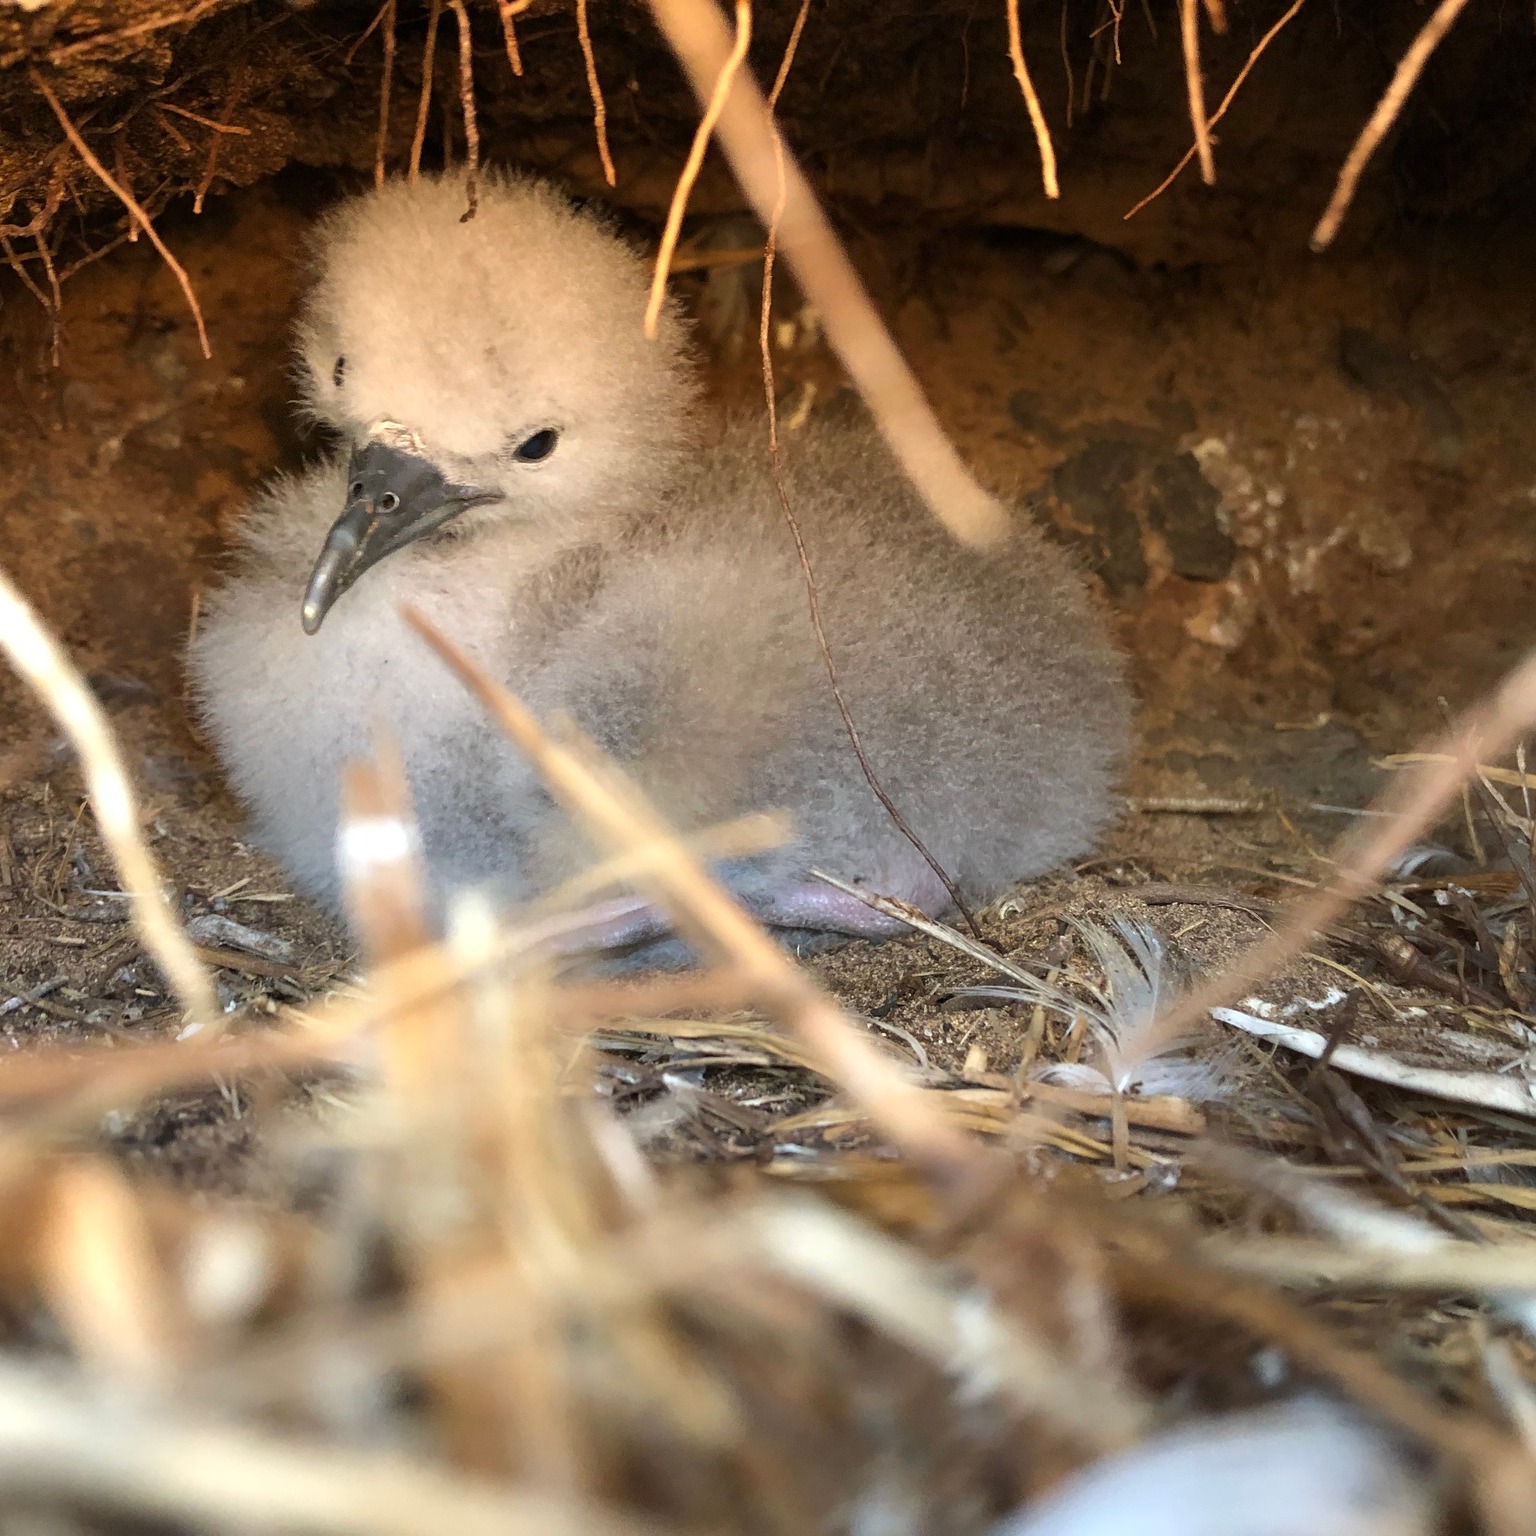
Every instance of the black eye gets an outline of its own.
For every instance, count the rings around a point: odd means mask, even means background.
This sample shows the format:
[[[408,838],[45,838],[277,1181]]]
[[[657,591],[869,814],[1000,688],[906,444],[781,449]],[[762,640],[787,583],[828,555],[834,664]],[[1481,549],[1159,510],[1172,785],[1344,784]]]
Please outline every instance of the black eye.
[[[346,369],[346,360],[344,356],[340,356],[336,360],[333,368],[332,377],[333,386],[338,390],[342,387]]]
[[[518,461],[531,463],[545,460],[552,454],[559,440],[559,432],[554,429],[543,429],[533,434],[521,443],[514,451],[513,457]]]

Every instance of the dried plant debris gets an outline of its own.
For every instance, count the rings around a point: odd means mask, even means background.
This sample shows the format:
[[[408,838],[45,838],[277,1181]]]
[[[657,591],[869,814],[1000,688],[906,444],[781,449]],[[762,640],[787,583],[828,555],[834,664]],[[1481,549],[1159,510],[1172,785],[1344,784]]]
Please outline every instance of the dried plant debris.
[[[1480,1531],[1514,1533],[1530,1507],[1532,1465],[1521,1438],[1536,1372],[1529,1122],[1478,1104],[1367,1081],[1349,1050],[1485,1076],[1522,1057],[1527,1020],[1514,999],[1531,971],[1529,899],[1515,867],[1396,879],[1252,992],[1253,1017],[1299,1008],[1326,1041],[1323,1064],[1209,1021],[1181,1037],[1156,1033],[1168,998],[1261,940],[1281,909],[1262,881],[1159,883],[1132,869],[1061,875],[980,916],[980,938],[911,913],[912,939],[819,957],[804,984],[774,950],[752,948],[688,852],[581,746],[552,742],[481,678],[480,688],[626,875],[669,903],[712,962],[702,973],[611,983],[556,969],[535,933],[461,900],[444,944],[423,946],[408,812],[387,761],[348,780],[354,814],[402,821],[394,862],[353,862],[351,896],[369,977],[345,987],[349,956],[247,853],[241,879],[211,878],[196,801],[153,798],[141,817],[186,937],[213,972],[231,1028],[177,1042],[180,1017],[125,922],[109,855],[66,762],[1,799],[7,921],[26,961],[6,983],[11,1053],[1,1058],[0,1497],[50,1520],[360,1532],[444,1530],[1046,1532],[1200,1527],[1212,1508],[1281,1509],[1299,1529],[1418,1536],[1456,1505]],[[1485,851],[1527,834],[1523,794],[1496,792],[1479,814]],[[1269,1492],[1305,1466],[1308,1506]]]
[[[1536,991],[1536,832],[1523,756],[1478,772],[1447,847],[1388,860],[1388,883],[1330,916],[1220,1013],[1167,1030],[1169,999],[1226,972],[1288,919],[1282,898],[1333,873],[1309,847],[1293,867],[1159,870],[1111,862],[1042,882],[961,931],[912,914],[912,939],[791,967],[591,754],[547,738],[481,679],[481,691],[612,864],[672,910],[711,964],[690,976],[618,984],[558,971],[527,923],[461,901],[443,943],[427,943],[410,858],[351,871],[362,959],[229,835],[194,767],[129,761],[141,803],[93,770],[97,813],[61,745],[7,757],[0,806],[0,1503],[6,1528],[434,1532],[1072,1533],[1127,1529],[1323,1532],[1528,1531],[1536,1496],[1536,1235],[1529,1069]],[[0,7],[0,98],[18,125],[0,156],[5,255],[53,314],[69,270],[153,222],[174,198],[260,177],[330,131],[329,163],[399,160],[445,100],[441,146],[595,111],[606,160],[612,37],[638,38],[646,17],[583,7],[572,76],[498,121],[469,31],[499,22],[492,58],[519,72],[534,29],[522,3],[380,6],[375,18],[274,0]],[[1219,581],[1234,556],[1190,461],[1099,458],[1057,485],[1063,502],[1141,495],[1151,554],[1186,580]],[[1295,5],[1271,26],[1214,112],[1199,89],[1226,7],[1180,7],[1195,158],[1213,170],[1213,126]],[[1462,0],[1444,0],[1406,56],[1341,185],[1331,222]],[[179,1040],[184,1012],[131,922],[133,889],[165,916],[202,1032]],[[355,132],[314,112],[352,80],[353,45],[388,59],[393,87],[358,92]],[[386,762],[349,781],[355,810],[408,819]],[[1146,803],[1152,814],[1284,817],[1267,799]],[[1005,7],[1014,78],[1034,97],[1018,6]],[[1094,20],[1106,83],[1122,17],[1111,4]],[[427,15],[462,27],[424,68]],[[791,88],[841,97],[808,71]]]

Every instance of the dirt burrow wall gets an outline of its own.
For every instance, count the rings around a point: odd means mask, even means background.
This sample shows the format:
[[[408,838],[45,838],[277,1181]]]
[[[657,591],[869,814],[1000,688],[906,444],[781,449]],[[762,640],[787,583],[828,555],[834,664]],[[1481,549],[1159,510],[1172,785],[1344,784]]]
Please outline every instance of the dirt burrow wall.
[[[1424,16],[1410,5],[1304,6],[1261,59],[1218,131],[1218,185],[1202,188],[1193,168],[1133,219],[1124,216],[1179,160],[1190,138],[1175,6],[1024,5],[1024,43],[1061,159],[1063,198],[1046,201],[998,5],[815,0],[782,103],[786,128],[951,430],[988,479],[1030,502],[1078,549],[1117,608],[1149,702],[1302,720],[1338,711],[1391,741],[1435,719],[1437,694],[1465,699],[1528,641],[1536,567],[1529,530],[1536,465],[1529,426],[1536,332],[1531,286],[1535,44],[1529,19],[1474,3],[1441,47],[1364,181],[1335,250],[1314,258],[1305,242],[1346,152]],[[384,49],[374,2],[273,0],[0,3],[0,211],[15,272],[0,271],[0,448],[13,470],[0,490],[0,525],[9,563],[88,662],[173,696],[181,637],[241,505],[273,465],[301,461],[289,414],[285,331],[307,217],[340,191],[368,183],[375,160]],[[589,28],[618,184],[604,186],[583,51],[572,6],[536,4],[516,21],[522,76],[511,70],[495,5],[468,4],[482,154],[545,171],[620,208],[638,239],[653,238],[698,111],[642,6],[596,0]],[[61,112],[183,259],[208,317],[216,356],[202,363],[176,284],[66,137]],[[752,309],[738,284],[687,276],[722,391],[751,398],[756,364],[730,320]],[[400,0],[384,157],[405,164],[421,98],[429,6]],[[443,10],[422,151],[428,166],[463,157],[456,24]],[[812,328],[793,326],[778,368],[787,404],[813,407],[841,385]],[[1242,4],[1224,37],[1203,36],[1212,106],[1284,7]],[[694,199],[690,234],[705,242],[753,239],[730,180],[712,155]],[[774,73],[797,6],[772,0],[756,7],[753,61],[760,78]]]

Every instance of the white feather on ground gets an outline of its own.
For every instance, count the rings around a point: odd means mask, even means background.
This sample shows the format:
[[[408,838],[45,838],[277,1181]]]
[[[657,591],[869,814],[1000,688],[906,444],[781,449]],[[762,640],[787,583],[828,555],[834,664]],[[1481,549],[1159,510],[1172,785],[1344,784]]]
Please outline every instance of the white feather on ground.
[[[1052,1062],[1038,1070],[1038,1078],[1097,1093],[1132,1092],[1175,1095],[1197,1102],[1221,1099],[1231,1085],[1230,1052],[1219,1047],[1196,1054],[1189,1038],[1164,1038],[1151,1028],[1161,1009],[1164,993],[1177,985],[1161,934],[1145,921],[1115,916],[1112,930],[1092,919],[1072,920],[1104,975],[1102,986],[1075,972],[1062,981],[1017,972],[1015,985],[962,988],[954,995],[1023,1002],[1044,1008],[1069,1019],[1081,1017],[1093,1037],[1094,1059],[1072,1063]]]
[[[992,1536],[1427,1536],[1437,1528],[1438,1501],[1429,1481],[1391,1440],[1352,1412],[1320,1399],[1301,1399],[1281,1406],[1220,1416],[1182,1426],[1091,1466],[1045,1498],[994,1527]]]

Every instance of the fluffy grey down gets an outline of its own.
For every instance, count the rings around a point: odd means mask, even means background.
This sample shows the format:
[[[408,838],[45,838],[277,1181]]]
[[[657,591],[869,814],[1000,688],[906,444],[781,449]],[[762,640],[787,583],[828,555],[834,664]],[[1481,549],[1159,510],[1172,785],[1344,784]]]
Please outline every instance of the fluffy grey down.
[[[788,809],[799,834],[790,847],[725,873],[767,919],[789,929],[878,932],[882,925],[808,876],[812,866],[938,911],[948,903],[935,878],[869,791],[837,714],[808,616],[803,576],[772,484],[763,419],[713,421],[702,411],[685,329],[671,313],[655,343],[640,334],[649,267],[602,223],[543,184],[506,176],[485,188],[477,218],[461,224],[462,190],[455,181],[396,182],[342,205],[318,230],[315,278],[300,337],[306,407],[341,439],[335,457],[267,489],[244,522],[226,579],[207,607],[189,659],[203,718],[259,836],[303,890],[335,908],[341,904],[334,848],[341,764],[371,754],[375,719],[400,738],[436,897],[473,884],[508,902],[535,895],[585,865],[589,851],[519,758],[397,614],[408,598],[546,720],[566,713],[621,762],[678,826],[697,829],[755,809]],[[952,542],[918,501],[874,431],[861,421],[822,419],[785,438],[786,482],[818,581],[828,641],[868,754],[891,797],[972,902],[1088,851],[1114,814],[1131,715],[1121,662],[1071,560],[1022,515],[1001,551],[977,555]],[[304,583],[347,494],[348,453],[380,425],[404,424],[444,476],[500,494],[367,569],[311,637],[299,623]],[[541,463],[519,462],[515,447],[549,428],[559,443]]]

